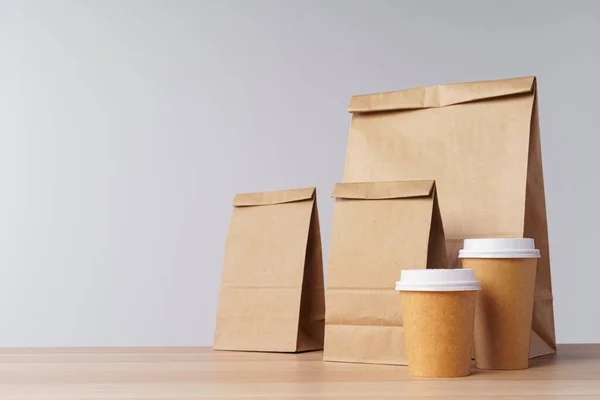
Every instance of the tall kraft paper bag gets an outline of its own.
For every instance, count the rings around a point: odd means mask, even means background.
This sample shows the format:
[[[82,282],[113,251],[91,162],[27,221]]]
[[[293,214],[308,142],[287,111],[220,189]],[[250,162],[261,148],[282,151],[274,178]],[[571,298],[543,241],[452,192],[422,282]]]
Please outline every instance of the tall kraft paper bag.
[[[323,349],[325,306],[321,241],[315,188],[300,189],[236,195],[233,203],[234,207],[227,237],[213,349],[220,350],[232,350],[290,352]]]
[[[435,181],[408,182],[382,182],[337,184],[332,195],[335,201],[329,256],[327,288],[327,306],[324,360],[333,361],[406,365],[406,359],[400,297],[394,288],[402,269],[446,268],[447,264],[443,227],[437,201]]]
[[[535,76],[512,79],[433,86],[378,94],[355,96],[351,99],[349,110],[352,116],[343,182],[395,180],[436,179],[447,242],[448,255],[451,265],[458,266],[457,254],[464,238],[487,237],[533,237],[542,254],[537,273],[530,353],[531,357],[554,353],[556,349],[546,213]]]

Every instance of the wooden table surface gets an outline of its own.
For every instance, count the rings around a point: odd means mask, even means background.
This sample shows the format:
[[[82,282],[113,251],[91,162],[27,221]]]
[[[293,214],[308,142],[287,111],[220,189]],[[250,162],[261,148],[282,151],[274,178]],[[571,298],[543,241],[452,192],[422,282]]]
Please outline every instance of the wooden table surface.
[[[0,399],[220,399],[224,398],[285,399],[381,399],[385,398],[454,399],[600,399],[600,344],[588,345],[560,345],[558,355],[531,360],[531,369],[520,371],[475,371],[471,377],[450,379],[410,378],[406,367],[321,362],[321,352],[293,354],[228,352],[214,352],[209,348],[78,348],[48,349],[0,349]]]

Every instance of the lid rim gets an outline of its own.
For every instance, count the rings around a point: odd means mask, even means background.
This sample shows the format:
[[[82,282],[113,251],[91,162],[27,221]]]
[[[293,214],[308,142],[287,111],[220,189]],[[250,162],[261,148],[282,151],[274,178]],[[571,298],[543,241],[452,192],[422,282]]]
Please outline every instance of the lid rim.
[[[439,292],[480,290],[480,282],[476,280],[472,269],[416,269],[402,270],[400,280],[396,282],[396,291],[422,291]]]
[[[540,250],[528,250],[518,251],[512,249],[510,250],[483,250],[461,249],[459,252],[459,258],[541,258]]]
[[[541,258],[540,250],[535,248],[535,243],[534,239],[528,238],[468,238],[464,240],[463,248],[459,250],[459,258]]]
[[[420,283],[403,283],[400,281],[396,281],[396,291],[420,291],[439,292],[462,291],[477,291],[481,290],[479,281],[463,282],[450,282],[447,284],[440,284],[438,285],[424,282]]]

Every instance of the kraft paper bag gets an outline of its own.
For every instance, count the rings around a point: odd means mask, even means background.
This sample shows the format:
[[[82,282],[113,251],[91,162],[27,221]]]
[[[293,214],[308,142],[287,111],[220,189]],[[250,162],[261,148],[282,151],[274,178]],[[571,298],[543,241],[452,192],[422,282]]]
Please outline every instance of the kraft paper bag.
[[[349,110],[352,116],[343,182],[399,180],[435,179],[440,197],[440,207],[445,229],[450,266],[458,267],[457,254],[464,238],[501,237],[520,237],[533,238],[542,255],[537,273],[530,356],[534,357],[556,352],[548,239],[535,76],[512,79],[433,86],[386,93],[356,96],[351,99]]]
[[[233,203],[234,207],[227,236],[213,349],[220,350],[232,350],[290,352],[323,349],[325,307],[321,242],[315,188],[301,189],[236,195]]]
[[[435,181],[351,183],[337,184],[332,195],[335,201],[329,256],[327,288],[327,306],[324,355],[324,360],[333,361],[406,365],[406,359],[400,297],[395,290],[395,282],[400,279],[401,269],[443,268],[447,267],[444,233],[437,201]]]

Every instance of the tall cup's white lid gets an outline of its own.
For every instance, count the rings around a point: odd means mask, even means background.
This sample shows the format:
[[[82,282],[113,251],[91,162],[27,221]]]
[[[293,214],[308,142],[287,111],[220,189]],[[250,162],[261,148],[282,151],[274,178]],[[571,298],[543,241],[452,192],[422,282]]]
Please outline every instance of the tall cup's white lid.
[[[401,280],[396,282],[396,290],[401,291],[461,291],[480,290],[480,285],[479,281],[475,280],[473,269],[420,269],[416,270],[401,270]]]
[[[463,248],[459,252],[459,258],[540,258],[540,251],[536,249],[534,239],[526,238],[483,238],[479,239],[465,239]]]

